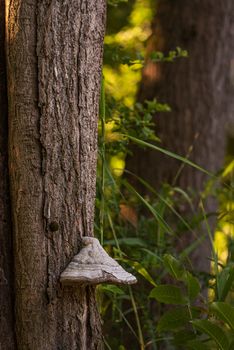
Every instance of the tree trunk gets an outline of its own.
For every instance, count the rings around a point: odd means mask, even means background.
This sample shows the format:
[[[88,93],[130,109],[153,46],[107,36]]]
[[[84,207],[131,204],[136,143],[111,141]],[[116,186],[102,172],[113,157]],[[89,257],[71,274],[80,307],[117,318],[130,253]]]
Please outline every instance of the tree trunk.
[[[234,101],[233,97],[234,89],[234,24],[233,20],[234,12],[234,2],[230,0],[196,0],[192,1],[182,0],[158,0],[156,15],[152,28],[153,32],[148,44],[148,54],[154,51],[162,51],[166,53],[178,47],[188,50],[189,57],[185,59],[178,59],[172,63],[153,63],[149,60],[143,70],[143,77],[139,92],[139,101],[149,100],[156,98],[161,102],[167,103],[171,106],[172,112],[155,115],[156,132],[162,141],[162,146],[166,149],[190,159],[207,170],[215,172],[221,168],[224,162],[225,146],[228,129],[234,121]],[[207,178],[203,173],[189,166],[181,166],[180,162],[151,150],[137,150],[137,155],[129,159],[128,168],[133,172],[157,188],[163,183],[168,183],[179,186],[185,189],[191,188],[196,191],[200,191],[204,186],[204,182]],[[199,250],[199,256],[194,256],[193,261],[199,269],[209,270],[209,262],[207,258],[210,254],[210,247],[207,240]],[[195,237],[188,233],[183,239],[182,246],[188,245]],[[212,200],[207,203],[206,210],[211,211],[216,210],[215,202]]]
[[[192,1],[182,0],[158,0],[156,15],[152,28],[153,32],[147,47],[148,54],[154,51],[162,51],[166,53],[178,47],[188,50],[189,57],[185,59],[178,59],[172,63],[153,63],[149,61],[143,70],[143,76],[139,94],[139,101],[149,100],[156,98],[161,102],[168,103],[172,109],[171,113],[158,114],[155,118],[157,136],[161,138],[163,147],[185,157],[190,152],[189,158],[209,171],[216,172],[223,164],[225,149],[226,135],[230,121],[234,122],[234,102],[233,98],[234,88],[234,24],[233,20],[234,12],[234,2],[230,0],[196,0]],[[157,187],[162,182],[173,183],[181,163],[153,151],[141,151],[137,159],[129,160],[129,168]],[[197,190],[202,190],[205,178],[204,174],[186,165],[178,178],[176,184],[185,188],[191,187]]]
[[[5,2],[0,0],[0,175],[1,173],[0,180],[0,334],[0,349],[4,349],[11,350],[15,349],[14,332],[14,321],[13,298],[13,263],[12,240],[12,229],[11,220],[10,199],[8,165],[8,153],[7,149],[8,139],[7,104],[6,66],[5,63],[5,17],[4,12]]]
[[[79,249],[82,236],[93,236],[93,230],[97,145],[97,122],[105,16],[105,0],[37,1],[7,0],[6,17],[9,112],[9,162],[14,230],[16,335],[18,350],[85,349],[102,349],[102,344],[99,315],[96,307],[94,287],[62,288],[58,277]]]

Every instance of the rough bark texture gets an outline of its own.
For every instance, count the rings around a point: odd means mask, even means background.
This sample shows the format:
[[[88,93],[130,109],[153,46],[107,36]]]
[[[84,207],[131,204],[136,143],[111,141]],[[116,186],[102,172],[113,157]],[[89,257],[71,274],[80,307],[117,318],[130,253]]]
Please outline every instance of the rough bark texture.
[[[7,110],[7,94],[6,75],[5,52],[5,13],[4,9],[6,1],[0,0],[0,175],[1,173],[0,180],[0,349],[10,350],[15,349],[14,334],[13,288],[13,262],[11,221],[10,198],[9,184],[8,165],[8,133]]]
[[[190,152],[190,158],[206,169],[212,171],[217,171],[223,164],[225,150],[226,134],[230,121],[234,122],[234,102],[233,98],[234,88],[234,2],[230,0],[196,0],[192,1],[184,0],[158,0],[156,15],[152,28],[153,32],[148,44],[148,53],[155,51],[162,51],[166,53],[178,46],[189,51],[189,57],[185,59],[179,59],[172,63],[163,63],[155,64],[149,61],[143,71],[143,77],[139,93],[139,100],[151,99],[155,97],[162,102],[168,103],[172,109],[171,113],[158,114],[155,118],[157,135],[161,138],[163,147],[181,155],[185,156]],[[156,186],[163,182],[172,183],[181,163],[153,151],[146,150],[141,152],[137,159],[130,160],[129,167],[152,184]],[[181,173],[176,184],[185,188],[189,186],[201,190],[205,175],[186,165]]]
[[[105,16],[105,0],[71,0],[67,1],[39,0],[8,0],[7,16],[7,47],[9,110],[9,146],[11,191],[14,221],[15,287],[16,301],[16,328],[17,342],[19,349],[53,350],[98,349],[102,348],[100,321],[95,302],[95,292],[93,287],[73,288],[69,287],[61,288],[59,281],[60,274],[78,251],[82,236],[93,236],[93,227],[96,169],[97,143],[97,122]]]
[[[158,0],[156,15],[152,28],[153,32],[148,44],[148,53],[155,51],[162,51],[166,54],[177,47],[188,50],[189,57],[185,59],[179,59],[172,63],[153,63],[149,61],[144,68],[142,83],[140,87],[139,96],[139,101],[150,100],[156,97],[161,102],[168,103],[172,109],[171,113],[158,114],[155,116],[156,132],[161,139],[164,148],[183,156],[189,155],[190,159],[204,168],[212,172],[219,170],[224,163],[225,146],[228,129],[234,122],[234,101],[233,97],[234,89],[234,0],[196,0],[192,1],[184,0]],[[129,159],[128,168],[157,188],[163,183],[170,183],[186,189],[202,190],[206,177],[203,173],[185,165],[177,178],[181,163],[154,151],[148,150],[138,150],[135,157]],[[199,248],[198,257],[194,256],[193,261],[196,267],[208,270],[209,266],[210,247],[208,241]],[[212,199],[206,205],[207,211],[216,211],[215,203]],[[195,238],[189,234],[183,238],[183,248]]]

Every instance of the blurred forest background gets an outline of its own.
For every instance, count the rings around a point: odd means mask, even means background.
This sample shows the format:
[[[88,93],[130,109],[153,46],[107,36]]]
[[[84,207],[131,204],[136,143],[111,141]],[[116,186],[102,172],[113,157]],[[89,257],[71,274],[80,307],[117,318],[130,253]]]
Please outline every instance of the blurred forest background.
[[[157,0],[131,0],[125,1],[109,0],[104,53],[104,60],[99,132],[99,151],[96,212],[96,230],[105,249],[123,265],[138,277],[138,285],[125,288],[107,285],[98,287],[99,308],[103,319],[106,349],[118,350],[147,349],[234,349],[234,303],[233,294],[234,266],[234,199],[233,195],[234,145],[234,22],[234,4],[232,0],[215,1]]]

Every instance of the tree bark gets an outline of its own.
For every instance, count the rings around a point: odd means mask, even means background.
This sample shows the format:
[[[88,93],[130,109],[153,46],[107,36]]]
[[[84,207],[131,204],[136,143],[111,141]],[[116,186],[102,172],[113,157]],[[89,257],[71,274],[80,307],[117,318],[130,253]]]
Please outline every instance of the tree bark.
[[[6,18],[9,113],[9,162],[14,230],[16,334],[18,349],[49,349],[102,349],[100,321],[96,306],[94,287],[61,288],[58,277],[79,249],[81,236],[93,236],[93,230],[97,145],[97,121],[100,85],[103,40],[105,23],[105,0],[37,1],[7,0]]]
[[[143,70],[143,77],[138,96],[140,101],[150,100],[156,97],[160,102],[168,103],[172,109],[171,113],[159,113],[155,118],[157,136],[161,138],[163,147],[183,156],[189,155],[191,160],[212,172],[219,170],[223,165],[225,150],[226,136],[229,124],[234,122],[234,102],[233,98],[234,86],[234,24],[233,20],[234,12],[234,2],[230,0],[220,0],[216,1],[208,0],[195,0],[191,2],[184,0],[158,0],[156,14],[152,27],[152,34],[147,47],[148,54],[154,51],[162,51],[167,53],[177,47],[188,50],[189,57],[185,59],[179,59],[171,63],[152,63],[150,59]],[[181,164],[177,161],[152,151],[141,151],[136,159],[129,160],[129,168],[157,187],[163,182],[172,183]],[[191,187],[197,190],[201,190],[203,186],[205,177],[203,173],[185,165],[175,184],[185,188]]]
[[[0,335],[0,349],[4,349],[11,350],[15,349],[14,326],[13,292],[13,263],[12,240],[11,210],[10,205],[9,177],[8,170],[8,134],[7,95],[6,74],[5,51],[5,1],[0,0],[0,175],[1,173],[0,180]]]

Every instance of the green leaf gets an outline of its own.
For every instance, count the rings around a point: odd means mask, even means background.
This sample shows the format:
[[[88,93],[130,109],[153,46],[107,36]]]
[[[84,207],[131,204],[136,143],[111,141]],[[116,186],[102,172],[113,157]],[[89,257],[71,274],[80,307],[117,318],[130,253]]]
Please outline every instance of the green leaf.
[[[106,284],[108,285],[103,285],[99,286],[99,289],[101,289],[101,291],[114,294],[121,295],[125,295],[125,292],[121,289],[115,285],[110,285]]]
[[[154,288],[151,292],[149,296],[151,298],[153,298],[162,303],[169,304],[181,305],[185,305],[187,302],[187,300],[182,293],[180,288],[176,286],[167,284],[163,285],[160,285]]]
[[[153,279],[144,267],[139,262],[133,261],[126,259],[122,259],[120,260],[126,263],[133,268],[140,274],[150,283],[154,286],[156,286],[156,284]]]
[[[186,344],[188,349],[195,350],[211,350],[211,349],[208,345],[203,342],[199,340],[192,340],[190,341]]]
[[[172,276],[178,280],[180,280],[184,272],[184,270],[181,266],[179,262],[179,261],[169,254],[165,254],[163,258],[163,262],[165,267]]]
[[[233,266],[229,266],[225,268],[218,274],[217,279],[217,286],[219,289],[218,293],[219,297],[219,301],[224,301],[226,298],[231,288],[234,281],[234,268]]]
[[[232,160],[225,168],[222,174],[222,177],[225,177],[230,174],[234,171],[234,160]]]
[[[119,350],[126,350],[126,348],[122,345],[120,345],[119,348]]]
[[[233,338],[230,344],[229,349],[229,350],[233,350],[234,348],[234,340]]]
[[[182,307],[184,308],[178,308],[165,312],[158,322],[157,329],[158,332],[174,330],[183,326],[191,320],[190,314],[188,310],[189,309]]]
[[[228,350],[229,348],[229,341],[227,336],[222,328],[214,324],[207,320],[194,320],[196,321],[191,321],[194,327],[200,331],[201,332],[209,335],[217,344],[221,350]]]
[[[188,341],[192,340],[196,337],[195,332],[184,329],[178,331],[174,334],[174,338],[173,343],[177,346],[182,345],[180,346],[184,346]]]
[[[210,306],[210,311],[215,314],[215,316],[226,323],[234,330],[234,306],[233,308],[230,304],[223,302],[213,302]]]
[[[198,279],[191,274],[192,273],[186,272],[184,275],[184,279],[187,285],[188,295],[190,301],[193,301],[198,295],[200,291],[200,285]]]

